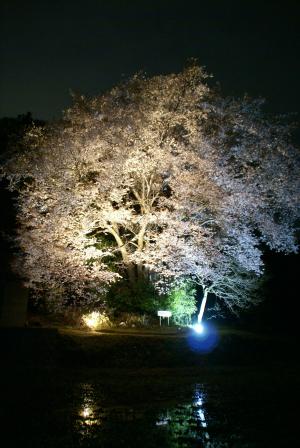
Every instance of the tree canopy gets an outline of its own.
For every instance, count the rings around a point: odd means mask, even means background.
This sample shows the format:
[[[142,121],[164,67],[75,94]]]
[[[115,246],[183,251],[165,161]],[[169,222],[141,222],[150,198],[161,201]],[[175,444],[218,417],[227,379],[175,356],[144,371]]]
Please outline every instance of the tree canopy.
[[[16,260],[15,268],[26,281],[27,285],[35,290],[77,296],[91,301],[105,293],[112,283],[124,276],[134,283],[139,275],[145,275],[161,290],[176,281],[191,279],[218,296],[233,310],[249,305],[253,280],[263,273],[262,245],[285,253],[296,252],[295,223],[299,217],[299,154],[290,142],[289,128],[276,118],[265,117],[262,110],[263,102],[245,97],[237,99],[224,97],[207,83],[208,76],[200,66],[192,65],[180,73],[148,78],[140,74],[94,99],[74,94],[72,107],[65,111],[63,119],[44,126],[33,125],[25,134],[22,148],[8,154],[2,168],[2,174],[9,182],[9,189],[18,191],[17,211],[19,224],[17,241],[22,252]]]

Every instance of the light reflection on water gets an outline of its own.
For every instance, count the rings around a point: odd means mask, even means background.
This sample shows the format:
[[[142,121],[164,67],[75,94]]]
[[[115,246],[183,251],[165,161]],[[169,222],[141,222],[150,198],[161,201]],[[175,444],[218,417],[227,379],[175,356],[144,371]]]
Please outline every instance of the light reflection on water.
[[[84,384],[82,387],[82,403],[78,413],[80,425],[79,424],[81,434],[85,434],[85,428],[89,426],[97,426],[101,425],[101,414],[96,402],[94,390],[92,385],[88,384]]]
[[[191,402],[178,405],[171,409],[167,409],[165,412],[160,414],[158,419],[156,422],[156,426],[168,428],[171,437],[174,441],[183,440],[187,443],[194,441],[199,441],[203,447],[208,447],[213,445],[207,443],[210,438],[204,407],[204,403],[206,400],[206,395],[201,385],[195,385],[194,394]]]
[[[167,446],[171,448],[184,447],[202,447],[206,448],[217,447],[226,447],[227,444],[217,440],[210,434],[209,421],[206,408],[207,394],[202,385],[195,385],[190,400],[173,405],[163,403],[158,407],[150,404],[145,407],[138,405],[132,407],[126,406],[115,406],[109,407],[101,406],[100,400],[91,384],[82,384],[81,389],[81,403],[77,415],[77,433],[80,437],[84,447],[84,442],[88,442],[92,439],[97,441],[99,445],[105,447],[108,439],[112,447],[117,445],[116,432],[122,441],[135,446],[134,442],[141,434],[148,434],[143,446],[156,446],[151,440],[161,441],[163,446]]]

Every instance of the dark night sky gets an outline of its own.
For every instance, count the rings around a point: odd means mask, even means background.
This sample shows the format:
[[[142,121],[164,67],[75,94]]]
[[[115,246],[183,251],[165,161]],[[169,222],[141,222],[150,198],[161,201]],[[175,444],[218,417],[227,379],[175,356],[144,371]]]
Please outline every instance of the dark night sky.
[[[97,94],[140,69],[145,70],[149,75],[180,70],[188,57],[196,57],[219,82],[225,93],[239,95],[246,91],[251,95],[267,97],[269,109],[275,111],[299,111],[300,95],[298,86],[300,77],[299,42],[300,2],[288,0],[279,2],[223,0],[196,1],[182,0],[141,1],[90,0],[82,1],[2,0],[0,32],[1,56],[0,90],[1,94],[0,117],[11,116],[31,111],[35,118],[48,119],[59,114],[69,103],[69,88],[88,94]]]

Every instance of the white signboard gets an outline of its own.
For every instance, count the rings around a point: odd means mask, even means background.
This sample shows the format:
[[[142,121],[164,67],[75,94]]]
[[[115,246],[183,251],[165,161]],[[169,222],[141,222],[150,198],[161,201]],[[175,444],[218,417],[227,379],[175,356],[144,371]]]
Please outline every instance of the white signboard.
[[[157,315],[160,317],[168,317],[168,318],[172,316],[172,312],[170,311],[165,311],[161,310],[157,312]]]
[[[172,315],[172,312],[164,310],[159,310],[157,313],[158,316],[160,320],[160,327],[161,325],[161,318],[167,318],[168,320],[168,326],[169,324],[169,319]]]

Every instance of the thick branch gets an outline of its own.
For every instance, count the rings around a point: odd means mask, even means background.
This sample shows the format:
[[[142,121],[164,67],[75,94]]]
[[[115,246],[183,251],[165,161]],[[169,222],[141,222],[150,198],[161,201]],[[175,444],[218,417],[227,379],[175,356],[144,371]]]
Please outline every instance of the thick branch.
[[[128,254],[125,243],[123,241],[119,234],[119,232],[118,228],[116,224],[112,225],[114,226],[108,226],[107,229],[110,234],[114,236],[115,239],[122,256],[124,263],[128,264],[129,260],[128,259]]]
[[[146,230],[148,224],[148,220],[146,218],[142,224],[140,228],[140,230],[138,234],[138,250],[142,250],[144,245],[144,238]]]

